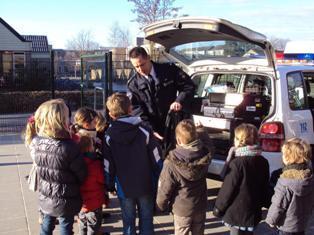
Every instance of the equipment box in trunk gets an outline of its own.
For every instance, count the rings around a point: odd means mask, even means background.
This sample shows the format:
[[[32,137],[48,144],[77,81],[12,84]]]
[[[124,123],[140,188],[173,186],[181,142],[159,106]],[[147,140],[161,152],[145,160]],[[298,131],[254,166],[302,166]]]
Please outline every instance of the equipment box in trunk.
[[[195,123],[199,123],[206,127],[210,136],[213,141],[216,148],[216,154],[221,154],[226,156],[228,150],[233,144],[233,131],[240,123],[250,123],[259,128],[261,122],[268,113],[270,102],[266,98],[266,97],[260,94],[248,93],[209,93],[208,96],[203,99],[200,113],[192,115]]]

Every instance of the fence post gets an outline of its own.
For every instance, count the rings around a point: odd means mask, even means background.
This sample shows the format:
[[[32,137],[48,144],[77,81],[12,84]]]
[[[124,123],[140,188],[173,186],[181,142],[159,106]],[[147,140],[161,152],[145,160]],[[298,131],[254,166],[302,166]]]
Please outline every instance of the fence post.
[[[50,67],[51,72],[50,75],[51,79],[50,77],[51,81],[51,95],[52,99],[55,99],[55,80],[54,65],[54,50],[51,49],[51,69]]]
[[[107,51],[105,54],[105,77],[104,84],[105,94],[105,98],[106,100],[108,96],[109,84],[108,85],[109,78],[110,74],[109,76],[109,70],[108,61],[109,55]]]
[[[85,71],[83,71],[83,58],[82,55],[80,59],[81,61],[81,81],[80,85],[81,91],[81,107],[83,107],[84,91],[83,89],[84,83],[83,79]]]
[[[108,54],[108,64],[107,62],[108,68],[108,82],[109,86],[108,89],[108,93],[107,97],[113,93],[113,79],[112,77],[113,73],[112,58],[112,51],[109,51]]]

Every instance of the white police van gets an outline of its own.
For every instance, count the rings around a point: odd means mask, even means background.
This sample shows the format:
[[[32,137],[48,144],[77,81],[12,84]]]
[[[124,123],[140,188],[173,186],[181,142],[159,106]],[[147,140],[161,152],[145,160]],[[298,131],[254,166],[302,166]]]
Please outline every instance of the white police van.
[[[214,142],[215,152],[212,163],[209,168],[209,173],[220,174],[229,149],[233,144],[233,131],[236,126],[243,122],[255,124],[259,130],[260,141],[263,151],[263,156],[267,158],[270,164],[270,172],[282,167],[281,154],[281,146],[285,140],[294,137],[299,137],[305,139],[312,145],[314,144],[313,120],[314,100],[314,66],[306,66],[276,65],[272,46],[267,40],[265,36],[249,29],[222,19],[185,17],[176,19],[160,21],[144,27],[145,39],[162,45],[164,55],[169,60],[175,62],[190,75],[197,87],[192,107],[194,120],[203,124]]]

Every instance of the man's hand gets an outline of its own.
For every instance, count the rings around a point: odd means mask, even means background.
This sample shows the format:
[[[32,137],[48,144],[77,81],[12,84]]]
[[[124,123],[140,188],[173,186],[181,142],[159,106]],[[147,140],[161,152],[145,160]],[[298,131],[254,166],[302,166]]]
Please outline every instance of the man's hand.
[[[153,132],[154,136],[158,139],[162,141],[164,138],[157,132]]]
[[[173,102],[170,106],[170,110],[176,111],[180,111],[182,109],[182,105],[178,102],[174,101],[176,102]]]

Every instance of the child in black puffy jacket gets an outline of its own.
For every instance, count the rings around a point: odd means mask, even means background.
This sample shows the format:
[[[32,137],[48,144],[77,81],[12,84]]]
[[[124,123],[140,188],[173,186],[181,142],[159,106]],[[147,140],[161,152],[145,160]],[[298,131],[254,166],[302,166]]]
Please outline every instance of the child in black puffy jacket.
[[[80,194],[80,185],[85,179],[87,175],[87,170],[83,159],[80,155],[79,147],[71,138],[69,130],[70,121],[69,120],[69,110],[62,99],[55,99],[42,103],[34,114],[36,131],[36,135],[31,142],[30,147],[32,155],[37,166],[37,171],[39,179],[38,191],[39,193],[39,204],[40,210],[43,214],[43,219],[40,234],[44,235],[52,234],[55,227],[55,222],[58,217],[60,232],[62,234],[73,234],[73,229],[74,217],[80,210],[82,206],[82,200]]]

